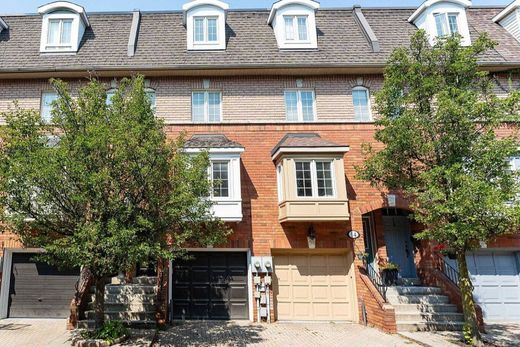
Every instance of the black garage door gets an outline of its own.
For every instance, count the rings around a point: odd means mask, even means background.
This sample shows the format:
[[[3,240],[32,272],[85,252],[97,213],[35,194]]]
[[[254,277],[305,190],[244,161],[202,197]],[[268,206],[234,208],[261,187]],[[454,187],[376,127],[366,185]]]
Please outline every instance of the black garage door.
[[[216,320],[239,319],[248,319],[247,262],[247,254],[243,252],[195,252],[190,254],[190,258],[186,260],[175,260],[173,266],[173,287],[172,310],[174,319],[203,319]]]
[[[64,318],[69,316],[70,312],[70,305],[75,293],[75,285],[79,275],[79,270],[61,271],[45,263],[37,262],[31,258],[36,254],[26,253],[13,253],[12,262],[12,269],[10,281],[9,308],[8,317],[57,318]]]

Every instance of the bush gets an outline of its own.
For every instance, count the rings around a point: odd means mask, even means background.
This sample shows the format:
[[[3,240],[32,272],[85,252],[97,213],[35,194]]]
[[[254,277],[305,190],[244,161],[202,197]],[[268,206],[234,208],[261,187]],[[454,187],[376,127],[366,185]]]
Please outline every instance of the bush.
[[[107,321],[102,327],[93,331],[86,331],[83,335],[84,338],[95,339],[99,339],[104,340],[110,343],[114,342],[115,340],[124,336],[129,336],[129,331],[125,325],[120,321]]]

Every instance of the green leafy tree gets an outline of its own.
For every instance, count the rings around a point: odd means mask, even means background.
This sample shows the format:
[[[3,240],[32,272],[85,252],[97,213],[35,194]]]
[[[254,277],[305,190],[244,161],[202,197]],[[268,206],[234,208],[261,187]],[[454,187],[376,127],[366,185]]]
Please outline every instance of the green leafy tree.
[[[464,329],[469,343],[481,344],[478,328],[472,287],[465,258],[466,253],[479,246],[479,242],[492,240],[498,236],[517,232],[520,225],[519,190],[518,174],[509,168],[509,157],[517,153],[519,148],[518,133],[514,130],[520,118],[518,108],[520,96],[518,91],[509,92],[502,98],[494,94],[496,84],[488,73],[479,69],[477,60],[496,45],[483,34],[468,47],[461,47],[459,37],[449,37],[431,46],[424,31],[420,31],[412,37],[410,48],[401,48],[394,51],[386,66],[384,84],[376,99],[377,109],[381,117],[377,122],[375,138],[380,144],[376,147],[368,144],[364,147],[367,158],[362,166],[357,168],[358,176],[377,186],[402,192],[409,201],[414,211],[413,218],[426,227],[417,237],[437,241],[445,245],[455,253],[458,261],[459,285],[462,294],[465,323]],[[497,136],[497,130],[503,127],[511,127],[510,136]]]
[[[35,110],[24,110],[17,106],[3,115],[7,124],[2,130],[0,153],[0,187],[4,226],[19,235],[26,246],[45,248],[44,260],[62,267],[81,267],[90,271],[95,282],[95,328],[104,324],[104,287],[108,276],[133,269],[136,263],[145,263],[151,259],[163,258],[170,259],[180,254],[186,245],[220,244],[230,232],[223,223],[211,215],[210,184],[207,174],[209,162],[207,153],[189,155],[184,152],[182,136],[174,141],[168,141],[161,121],[155,117],[145,91],[143,76],[130,79],[123,79],[117,91],[108,104],[105,86],[93,79],[73,99],[65,82],[56,79],[50,82],[60,97],[53,103],[52,124],[45,124]]]

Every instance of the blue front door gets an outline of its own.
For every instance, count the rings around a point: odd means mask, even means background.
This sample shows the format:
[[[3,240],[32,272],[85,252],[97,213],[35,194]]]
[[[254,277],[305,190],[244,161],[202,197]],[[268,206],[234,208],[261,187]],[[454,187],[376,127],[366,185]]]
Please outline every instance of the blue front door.
[[[403,278],[416,278],[416,269],[414,259],[414,253],[411,233],[410,222],[407,216],[383,216],[383,220],[384,236],[386,244],[389,261],[398,265],[399,265],[399,275]]]

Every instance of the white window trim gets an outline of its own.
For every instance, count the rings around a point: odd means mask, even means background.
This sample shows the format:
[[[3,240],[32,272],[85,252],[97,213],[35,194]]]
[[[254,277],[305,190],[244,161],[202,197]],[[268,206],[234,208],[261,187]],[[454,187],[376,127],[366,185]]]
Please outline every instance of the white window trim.
[[[315,200],[318,199],[322,200],[332,199],[336,199],[337,195],[336,179],[335,174],[335,159],[295,159],[294,161],[295,187],[295,195],[297,199]],[[316,162],[329,162],[331,167],[331,177],[333,194],[329,196],[318,196],[318,184],[317,177]],[[312,196],[298,196],[298,180],[296,172],[296,163],[300,162],[310,162],[312,191]]]
[[[193,16],[193,45],[197,46],[198,45],[219,45],[220,38],[219,37],[219,20],[218,15],[212,15],[208,16]],[[215,19],[216,23],[216,31],[217,39],[214,41],[209,41],[208,38],[209,34],[208,27],[208,19]],[[198,19],[203,19],[203,33],[204,39],[201,41],[197,41],[195,38],[196,34],[195,27],[195,21]]]
[[[460,34],[460,14],[456,12],[435,12],[433,14],[435,25],[435,30],[436,36],[442,38],[449,37],[456,34]],[[442,16],[445,24],[447,33],[445,35],[441,36],[439,35],[437,25],[436,19],[438,16]],[[456,18],[457,27],[458,31],[456,33],[452,33],[449,21],[449,16],[455,16]]]
[[[285,89],[284,93],[285,113],[286,121],[293,123],[300,122],[309,123],[316,122],[318,118],[317,116],[316,99],[316,95],[314,89],[295,88],[290,89]],[[303,120],[303,109],[301,93],[303,92],[312,92],[313,108],[313,120]],[[289,92],[297,92],[297,120],[289,120],[288,118],[286,98]]]
[[[191,119],[192,123],[200,124],[205,123],[217,124],[223,122],[223,96],[221,91],[217,90],[193,90],[191,96]],[[195,121],[193,115],[193,97],[195,93],[204,93],[204,120],[200,121]],[[219,109],[220,115],[220,119],[217,121],[209,121],[209,93],[219,93],[220,97]]]
[[[50,118],[49,119],[45,119],[44,116],[44,96],[47,95],[55,95],[57,99],[59,97],[57,93],[55,91],[47,90],[41,92],[40,101],[40,117],[43,123],[48,124],[52,124],[52,105],[51,108],[49,111],[51,113],[49,114]]]
[[[213,201],[225,201],[234,200],[234,186],[233,175],[232,171],[233,171],[231,159],[217,158],[210,158],[209,174],[210,180],[212,186],[211,187],[210,199]],[[215,180],[213,176],[214,171],[213,170],[213,166],[215,162],[226,163],[227,167],[228,180],[228,196],[224,197],[214,197],[213,184]]]
[[[363,86],[357,86],[353,88],[352,89],[352,103],[354,111],[354,120],[357,122],[372,122],[373,120],[372,107],[371,103],[370,90],[367,88]],[[354,104],[354,99],[353,92],[356,91],[360,91],[360,90],[365,92],[367,96],[367,105],[369,114],[369,118],[368,120],[358,119],[356,112],[356,107]]]
[[[187,42],[187,50],[226,50],[226,12],[229,8],[229,5],[221,1],[215,0],[194,0],[184,4],[182,8],[184,12],[184,25],[186,26]],[[201,18],[200,17],[217,18],[217,41],[210,41],[202,42],[193,40],[195,37],[194,18]],[[207,33],[205,33],[205,38],[207,38]]]
[[[276,167],[277,177],[278,200],[279,203],[283,202],[285,197],[284,188],[283,176],[284,176],[282,163],[278,163]]]
[[[293,43],[300,44],[308,44],[312,41],[310,40],[309,27],[309,16],[305,14],[300,15],[294,14],[287,14],[283,16],[284,24],[284,37],[285,41],[289,44]],[[302,17],[306,18],[306,33],[307,39],[303,40],[299,40],[299,29],[298,18]],[[288,39],[285,30],[285,22],[286,18],[292,18],[293,39]]]

